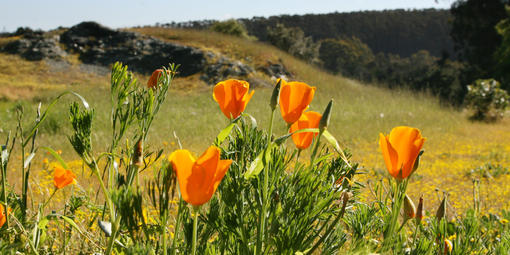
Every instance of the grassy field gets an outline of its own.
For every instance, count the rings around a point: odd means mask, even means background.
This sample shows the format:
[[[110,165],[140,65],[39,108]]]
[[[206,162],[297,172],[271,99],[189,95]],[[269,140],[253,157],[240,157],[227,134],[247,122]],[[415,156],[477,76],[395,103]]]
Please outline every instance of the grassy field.
[[[486,212],[497,212],[501,209],[509,209],[510,177],[508,168],[510,161],[510,124],[508,118],[497,124],[475,123],[467,120],[467,113],[439,105],[438,100],[430,95],[402,90],[390,90],[326,73],[268,45],[205,31],[175,30],[156,28],[141,28],[132,30],[170,41],[218,52],[254,65],[259,65],[268,60],[276,62],[281,61],[293,75],[295,80],[302,81],[317,87],[315,98],[310,106],[310,110],[321,112],[331,98],[335,103],[331,120],[330,131],[364,168],[366,174],[359,176],[360,180],[374,182],[388,176],[379,149],[377,140],[380,132],[387,134],[394,126],[405,125],[419,128],[427,139],[421,167],[410,185],[410,195],[416,201],[421,193],[426,201],[427,210],[435,211],[441,191],[449,192],[452,206],[460,213],[472,205],[472,178],[481,179],[482,208]],[[26,121],[32,120],[38,103],[43,102],[43,110],[48,104],[50,99],[65,90],[73,90],[84,96],[95,110],[93,146],[103,150],[111,135],[105,131],[109,123],[109,76],[84,72],[75,56],[69,56],[69,66],[55,68],[55,63],[45,61],[29,62],[16,56],[0,54],[0,117],[1,139],[16,126],[13,108],[15,104],[22,104],[26,112]],[[228,122],[212,98],[212,84],[206,84],[197,75],[174,80],[166,102],[154,123],[152,133],[149,139],[151,148],[164,148],[166,154],[178,148],[173,132],[178,136],[184,147],[196,152],[204,151],[213,141],[216,135]],[[67,118],[68,107],[65,103],[57,105],[42,128],[38,143],[61,151],[64,158],[71,161],[77,158],[67,140],[70,130]],[[256,91],[246,110],[257,119],[259,126],[268,126],[269,114],[268,99],[272,90],[268,88],[252,88]],[[275,134],[284,134],[286,126],[281,118],[277,118]],[[138,75],[141,85],[146,84],[147,76]],[[370,199],[370,191],[364,193],[365,199]],[[64,102],[70,102],[73,98],[64,98]],[[40,160],[49,155],[40,155]]]

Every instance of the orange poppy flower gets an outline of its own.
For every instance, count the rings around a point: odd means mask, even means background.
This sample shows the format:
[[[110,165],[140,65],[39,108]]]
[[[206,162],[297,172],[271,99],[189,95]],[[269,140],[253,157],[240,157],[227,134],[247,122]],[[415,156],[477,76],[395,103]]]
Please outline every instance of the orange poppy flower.
[[[241,80],[229,79],[216,84],[213,90],[213,99],[219,104],[220,108],[223,113],[227,118],[232,119],[237,118],[245,109],[247,104],[255,92],[253,90],[249,94],[249,82]]]
[[[198,160],[194,158],[188,150],[176,150],[171,154],[169,159],[177,176],[182,197],[185,201],[195,206],[199,206],[209,201],[232,163],[232,160],[220,160],[220,148],[211,145]]]
[[[452,242],[448,239],[445,239],[444,242],[444,254],[450,254],[452,252],[453,246]]]
[[[308,112],[304,112],[298,120],[291,125],[289,132],[290,133],[303,129],[310,128],[318,128],[322,115],[316,112],[310,111]],[[298,149],[306,149],[311,145],[313,138],[317,136],[319,132],[304,132],[300,133],[292,134],[292,139]]]
[[[152,74],[147,83],[147,87],[150,88],[156,88],[158,83],[158,80],[164,71],[164,69],[156,69]],[[167,70],[167,73],[170,74],[170,70]]]
[[[5,223],[7,219],[6,219],[7,217],[5,212],[5,208],[1,203],[0,205],[0,227],[2,227]],[[10,207],[7,211],[7,213],[11,213],[12,209]]]
[[[422,137],[420,132],[418,129],[404,126],[400,126],[392,129],[389,135],[385,136],[381,133],[379,142],[386,166],[390,174],[395,178],[399,180],[404,179],[411,175],[415,162],[426,139]]]
[[[76,184],[76,176],[71,170],[67,170],[61,167],[57,166],[55,169],[53,174],[54,178],[54,184],[57,189],[63,188],[64,187],[70,184]]]
[[[307,109],[313,98],[316,87],[313,87],[301,82],[286,82],[283,80],[281,80],[281,84],[279,101],[280,109],[283,118],[289,125],[297,121],[305,110]]]

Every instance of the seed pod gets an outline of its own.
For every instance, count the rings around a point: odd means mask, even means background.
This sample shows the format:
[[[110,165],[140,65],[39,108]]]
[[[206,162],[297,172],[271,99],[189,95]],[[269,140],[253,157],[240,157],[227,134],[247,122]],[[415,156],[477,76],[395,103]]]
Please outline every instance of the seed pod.
[[[320,132],[324,131],[327,127],[329,124],[330,120],[331,112],[333,101],[333,99],[331,99],[322,115],[322,117],[319,124],[319,128]]]
[[[416,215],[416,211],[415,206],[413,202],[410,197],[406,194],[404,200],[404,220],[406,221],[415,217]]]
[[[421,196],[419,200],[419,203],[417,209],[416,216],[416,220],[417,224],[420,224],[424,217],[424,213],[423,200],[423,196]]]
[[[445,195],[437,211],[436,216],[437,219],[440,220],[446,216],[446,197]]]
[[[275,111],[277,104],[278,106],[280,91],[282,79],[278,79],[277,83],[274,89],[271,97],[270,104],[271,110]]]

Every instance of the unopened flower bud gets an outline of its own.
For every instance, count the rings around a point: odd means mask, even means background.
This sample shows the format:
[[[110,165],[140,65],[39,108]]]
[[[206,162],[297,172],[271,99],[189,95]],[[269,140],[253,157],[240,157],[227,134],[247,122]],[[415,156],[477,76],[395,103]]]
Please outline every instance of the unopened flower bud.
[[[133,160],[133,164],[139,167],[143,165],[143,143],[141,138],[140,138],[137,143],[134,149]]]
[[[437,211],[436,216],[437,219],[440,220],[446,216],[446,197],[445,195]]]
[[[424,213],[423,200],[423,196],[421,196],[419,200],[419,203],[417,209],[416,216],[416,220],[419,225],[423,219],[425,214]]]
[[[333,103],[333,99],[331,99],[322,115],[319,125],[319,128],[320,132],[324,131],[327,127],[329,125],[331,113],[332,105]]]
[[[416,209],[414,204],[410,197],[407,195],[405,195],[404,202],[404,220],[408,220],[414,218],[416,215]]]
[[[277,105],[278,105],[280,92],[281,85],[282,79],[278,79],[277,83],[273,91],[270,102],[270,106],[272,111],[274,111],[275,110]]]

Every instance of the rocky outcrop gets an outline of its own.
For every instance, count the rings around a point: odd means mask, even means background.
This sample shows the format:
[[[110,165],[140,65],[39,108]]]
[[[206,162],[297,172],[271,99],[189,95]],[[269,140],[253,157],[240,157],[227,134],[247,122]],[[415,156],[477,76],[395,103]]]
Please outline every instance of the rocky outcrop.
[[[152,37],[128,31],[114,30],[94,22],[83,22],[68,29],[61,29],[57,32],[47,33],[40,31],[34,31],[28,28],[21,28],[10,36],[14,38],[21,37],[6,44],[0,51],[20,55],[29,60],[40,60],[45,59],[59,70],[70,64],[65,61],[66,54],[78,54],[85,71],[89,71],[104,74],[112,63],[119,61],[129,66],[130,70],[141,73],[149,74],[154,70],[170,63],[180,64],[178,71],[180,76],[186,76],[201,73],[200,78],[208,84],[213,85],[220,81],[231,78],[248,80],[254,86],[269,86],[262,73],[272,78],[287,78],[291,76],[282,64],[276,64],[269,62],[264,66],[255,67],[238,60],[231,59],[219,53],[205,52],[199,49],[168,42]],[[251,63],[248,58],[246,62]]]
[[[59,46],[59,40],[58,36],[54,36],[46,39],[42,33],[31,33],[25,35],[20,39],[9,43],[4,46],[3,51],[12,54],[16,54],[20,55],[25,58],[33,61],[45,59],[61,59],[67,55],[65,51]]]
[[[80,54],[80,60],[87,64],[108,65],[117,61],[127,64],[131,70],[142,73],[150,73],[154,70],[163,66],[168,66],[169,63],[176,63],[182,65],[179,69],[181,75],[186,76],[197,73],[203,70],[205,62],[205,58],[203,52],[197,49],[166,42],[150,37],[145,36],[132,32],[119,31],[110,29],[94,22],[83,22],[71,28],[62,34],[60,41],[73,51]]]

